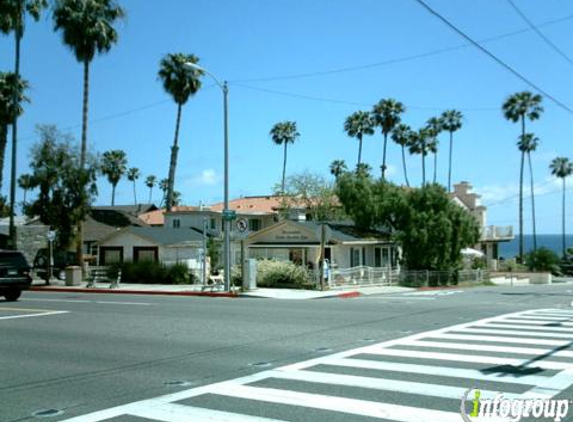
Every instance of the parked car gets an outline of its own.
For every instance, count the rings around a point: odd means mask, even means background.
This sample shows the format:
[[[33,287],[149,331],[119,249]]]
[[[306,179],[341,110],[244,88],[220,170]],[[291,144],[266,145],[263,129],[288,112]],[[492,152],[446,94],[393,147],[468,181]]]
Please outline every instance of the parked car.
[[[52,275],[58,279],[63,280],[65,276],[65,272],[64,271],[67,266],[73,265],[77,265],[76,253],[68,251],[54,251],[54,257]],[[47,281],[48,277],[49,261],[48,248],[40,248],[36,254],[33,264],[35,270],[38,276],[39,277]]]
[[[4,296],[7,301],[15,301],[20,297],[22,290],[28,289],[32,283],[31,268],[23,254],[21,252],[9,250],[0,250],[0,296]]]

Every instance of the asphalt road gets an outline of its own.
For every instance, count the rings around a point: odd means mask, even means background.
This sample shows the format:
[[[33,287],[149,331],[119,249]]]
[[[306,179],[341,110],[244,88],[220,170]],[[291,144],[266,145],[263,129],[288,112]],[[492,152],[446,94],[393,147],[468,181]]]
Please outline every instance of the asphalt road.
[[[447,421],[440,412],[456,412],[459,408],[458,390],[479,386],[485,390],[519,394],[562,371],[573,384],[573,356],[567,356],[573,331],[566,321],[573,320],[573,285],[477,288],[457,291],[422,292],[353,298],[292,301],[284,300],[141,296],[26,292],[18,303],[0,302],[0,422],[37,420],[62,421],[94,412],[171,394],[164,413],[156,415],[142,404],[104,417],[80,418],[76,421],[143,422],[161,420],[177,422],[209,420],[282,421],[355,421],[392,420]],[[528,365],[538,369],[510,376],[499,382],[485,375],[500,359],[536,359]],[[416,334],[521,311],[533,311],[515,321],[483,322],[472,338],[464,338],[465,327],[412,338]],[[271,370],[317,358],[322,360],[303,365],[287,377]],[[573,390],[564,382],[557,397],[573,398]],[[510,348],[540,348],[538,353],[516,355]],[[340,361],[349,357],[367,365],[362,368]],[[532,312],[541,309],[559,309],[541,314]],[[413,406],[420,414],[407,414]],[[388,408],[399,416],[389,418]],[[552,317],[565,329],[558,330]],[[400,338],[397,343],[377,344]],[[232,383],[211,386],[231,379]],[[490,357],[487,363],[482,362],[484,355]],[[573,421],[573,406],[568,419]],[[503,337],[516,338],[508,343]]]

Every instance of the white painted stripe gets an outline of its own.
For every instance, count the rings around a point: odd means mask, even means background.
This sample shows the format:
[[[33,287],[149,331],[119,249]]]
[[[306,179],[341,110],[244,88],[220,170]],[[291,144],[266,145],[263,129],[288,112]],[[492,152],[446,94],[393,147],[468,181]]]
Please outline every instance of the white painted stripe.
[[[543,376],[530,375],[521,377],[514,377],[509,374],[484,374],[478,370],[450,367],[431,366],[414,364],[410,364],[359,359],[332,359],[327,363],[330,365],[372,370],[390,371],[397,372],[445,377],[452,377],[461,379],[487,381],[533,386],[544,382],[551,378]]]
[[[560,372],[554,376],[538,384],[532,389],[523,394],[525,398],[535,398],[539,397],[546,398],[550,398],[554,397],[571,386],[573,383],[573,368]]]
[[[571,343],[569,341],[559,340],[538,339],[534,339],[511,337],[490,336],[482,335],[449,334],[439,334],[428,336],[434,338],[458,340],[463,340],[508,343],[518,343],[536,345],[565,346]]]
[[[426,383],[421,383],[397,380],[385,378],[377,378],[310,371],[283,371],[277,370],[271,372],[271,377],[274,378],[313,383],[336,385],[388,391],[444,398],[459,400],[467,390],[469,388]],[[486,390],[480,390],[483,398],[494,398],[498,392]],[[503,395],[510,399],[519,398],[521,394],[513,394],[509,393]]]
[[[549,329],[554,328],[549,324],[553,323],[550,321],[530,320],[526,320],[507,318],[505,318],[498,321],[504,323],[530,325],[537,325],[548,326]],[[573,322],[554,322],[554,324],[559,324],[559,326],[568,327],[573,327]]]
[[[484,345],[468,344],[452,343],[444,342],[424,341],[420,340],[416,341],[410,341],[406,340],[402,345],[422,347],[451,349],[483,351],[505,353],[509,353],[531,355],[542,355],[550,353],[552,357],[560,357],[573,358],[573,351],[560,351],[554,352],[550,349],[546,349],[522,347],[498,346]]]
[[[560,317],[562,316],[554,317],[547,316],[527,315],[519,315],[521,316],[517,316],[509,317],[509,319],[528,320],[537,320],[541,321],[558,322],[573,322],[573,318],[566,316]]]
[[[519,330],[487,329],[469,327],[460,330],[456,330],[457,332],[462,333],[478,333],[508,335],[515,335],[529,337],[535,337],[558,338],[569,339],[573,340],[573,333],[566,334],[566,333],[526,332]]]
[[[68,303],[85,303],[108,304],[127,305],[131,305],[148,306],[153,305],[152,303],[136,302],[131,302],[109,301],[101,301],[73,299],[40,299],[28,298],[26,299],[21,299],[21,301],[38,302],[45,302]]]
[[[539,310],[534,310],[527,314],[548,314],[565,315],[573,317],[573,311],[562,309],[543,309]]]
[[[0,317],[0,320],[18,319],[21,318],[38,317],[56,315],[69,313],[69,311],[54,311],[52,312],[47,312],[31,314],[17,315],[8,316]]]
[[[495,323],[490,323],[486,324],[476,324],[475,327],[506,328],[516,329],[520,330],[552,332],[556,332],[573,333],[573,328],[553,327],[542,326],[536,325],[533,326],[527,325]],[[473,327],[467,327],[472,328]]]
[[[376,355],[423,359],[432,360],[443,360],[455,362],[463,362],[484,364],[520,366],[525,364],[528,360],[495,357],[479,355],[463,355],[448,353],[428,352],[394,349],[386,349],[382,348],[377,351],[369,352]],[[526,367],[531,368],[539,368],[553,370],[562,370],[571,368],[573,365],[567,363],[543,361],[536,361]]]
[[[271,419],[260,417],[246,415],[202,408],[188,406],[172,403],[170,404],[163,404],[156,406],[150,405],[137,408],[131,411],[129,415],[165,422],[284,422],[277,419]]]
[[[241,385],[230,386],[219,390],[216,394],[239,398],[318,409],[376,418],[380,418],[402,422],[419,422],[422,417],[424,422],[460,422],[460,414],[458,413],[412,407],[354,399],[290,391],[277,389],[252,387]]]

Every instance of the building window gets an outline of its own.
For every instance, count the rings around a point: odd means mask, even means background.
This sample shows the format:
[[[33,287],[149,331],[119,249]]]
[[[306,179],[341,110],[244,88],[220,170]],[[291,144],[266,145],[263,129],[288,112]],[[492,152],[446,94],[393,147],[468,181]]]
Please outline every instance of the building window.
[[[216,230],[216,219],[214,218],[210,218],[210,229],[212,230]]]
[[[362,249],[362,265],[365,266],[366,266],[366,249],[364,246]]]
[[[381,267],[382,265],[382,260],[381,249],[380,247],[376,247],[374,251],[374,266],[377,267]]]
[[[350,267],[356,267],[360,265],[360,249],[355,248],[351,248],[350,251]]]
[[[158,261],[158,247],[133,247],[133,258],[134,262],[154,262]]]
[[[100,265],[108,265],[116,263],[123,263],[123,247],[100,247]]]
[[[174,219],[173,222],[173,228],[180,228],[180,220],[178,219]]]
[[[261,220],[259,219],[249,219],[248,224],[249,222],[249,231],[256,231],[260,230],[261,224]]]

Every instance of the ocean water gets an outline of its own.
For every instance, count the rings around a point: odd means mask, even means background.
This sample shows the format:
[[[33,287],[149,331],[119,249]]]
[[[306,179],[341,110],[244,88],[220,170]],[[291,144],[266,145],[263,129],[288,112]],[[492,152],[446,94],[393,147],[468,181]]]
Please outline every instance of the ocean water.
[[[552,250],[561,256],[562,250],[562,235],[558,234],[537,234],[537,247],[545,247]],[[518,255],[519,251],[519,237],[517,234],[512,241],[500,243],[499,256],[505,258],[505,259],[512,258]],[[527,252],[533,249],[533,235],[524,234],[524,252]],[[566,235],[566,247],[573,247],[573,235]]]

